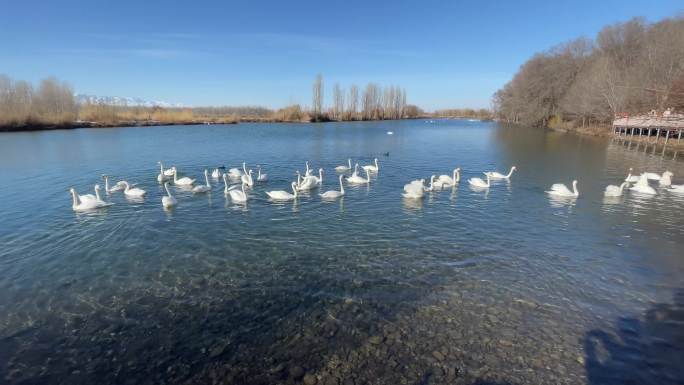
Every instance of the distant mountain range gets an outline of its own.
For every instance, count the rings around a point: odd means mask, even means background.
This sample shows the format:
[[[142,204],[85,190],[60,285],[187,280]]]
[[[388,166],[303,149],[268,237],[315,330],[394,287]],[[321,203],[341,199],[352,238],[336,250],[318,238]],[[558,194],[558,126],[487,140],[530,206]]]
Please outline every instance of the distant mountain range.
[[[85,104],[89,103],[94,104],[103,104],[117,106],[132,106],[153,107],[157,106],[170,108],[177,107],[184,107],[184,105],[177,103],[172,103],[161,101],[151,101],[138,98],[129,97],[107,96],[102,96],[82,94],[75,94],[74,96],[78,104]]]

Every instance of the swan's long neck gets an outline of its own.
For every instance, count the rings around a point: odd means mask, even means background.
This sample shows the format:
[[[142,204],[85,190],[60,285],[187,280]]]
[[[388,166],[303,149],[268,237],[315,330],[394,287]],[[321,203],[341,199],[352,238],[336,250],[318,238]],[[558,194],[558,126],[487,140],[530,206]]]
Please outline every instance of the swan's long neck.
[[[174,169],[174,173],[173,171],[174,177],[174,183],[178,182],[177,181],[177,170]]]
[[[627,182],[623,182],[620,186],[620,193],[622,193],[625,186],[629,184]]]
[[[351,159],[349,157],[348,162],[348,166],[350,170],[352,167],[351,163]]]
[[[378,159],[376,158],[375,157],[374,161],[376,169],[377,170],[379,170]]]
[[[164,183],[164,187],[166,191],[167,195],[167,196],[171,198],[172,196],[168,187],[168,183]]]
[[[246,175],[247,173],[246,166],[246,162],[243,162],[243,170]]]
[[[108,180],[108,176],[105,175],[104,177],[105,183],[105,189],[108,193],[110,191],[109,186]]]
[[[100,194],[100,190],[96,184],[95,191],[96,198],[99,202],[100,201],[102,200]]]
[[[309,162],[307,160],[305,164],[306,164],[305,175],[309,176],[307,175],[309,175],[311,171],[309,166]]]
[[[224,187],[224,193],[227,194],[229,190],[228,189],[228,185],[227,178],[226,174],[223,175]]]
[[[321,185],[323,181],[323,170],[321,169],[319,169],[319,179]]]
[[[300,175],[299,171],[297,171],[297,180],[296,184],[299,185],[301,184],[301,173]]]
[[[128,192],[130,188],[130,186],[128,182],[124,182],[125,184],[125,190],[123,191]]]
[[[486,186],[489,187],[490,187],[490,176],[488,175],[486,175]]]
[[[159,163],[160,167],[160,174],[162,175],[162,179],[164,175],[164,170],[163,165],[160,161]]]
[[[210,188],[211,187],[208,176],[208,172],[206,169],[204,174],[205,178],[206,186]]]
[[[258,174],[257,176],[258,178],[256,179],[261,179],[261,169],[259,166],[258,170]]]
[[[575,196],[579,196],[579,192],[577,188],[577,182],[573,182],[573,192]]]
[[[73,189],[71,190],[72,198],[72,205],[73,207],[77,207],[80,203],[78,196],[75,190]]]
[[[294,184],[293,182],[292,188],[294,195],[295,199],[298,195],[297,190],[295,185]]]
[[[344,194],[343,180],[343,176],[341,175],[340,174],[339,180],[340,186],[340,190],[341,194]]]
[[[429,189],[432,190],[433,188],[434,181],[435,179],[435,175],[432,175],[431,177]]]
[[[512,167],[506,177],[506,178],[510,178],[515,169],[516,168]]]

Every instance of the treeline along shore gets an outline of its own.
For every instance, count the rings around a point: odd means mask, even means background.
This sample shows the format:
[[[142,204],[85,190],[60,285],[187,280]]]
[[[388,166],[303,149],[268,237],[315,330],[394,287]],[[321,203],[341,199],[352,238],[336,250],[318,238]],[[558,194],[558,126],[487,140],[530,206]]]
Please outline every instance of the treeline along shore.
[[[78,103],[71,86],[54,78],[43,79],[37,86],[22,80],[15,80],[0,74],[0,131],[19,131],[92,127],[148,126],[159,125],[226,124],[244,122],[311,122],[404,119],[412,119],[424,117],[463,117],[483,119],[491,118],[492,114],[488,110],[460,109],[441,110],[427,115],[420,107],[406,103],[406,90],[398,86],[383,86],[369,82],[363,89],[353,84],[346,89],[339,84],[335,84],[332,90],[333,101],[330,106],[324,107],[324,87],[322,75],[318,75],[314,82],[312,92],[312,105],[308,108],[296,103],[279,109],[254,106],[184,107],[138,106],[127,106],[88,102]]]
[[[494,114],[501,121],[596,135],[613,135],[613,120],[617,117],[649,115],[655,117],[669,116],[684,112],[684,17],[680,16],[653,23],[648,23],[638,18],[604,27],[594,39],[580,38],[557,46],[531,57],[504,87],[495,93],[493,100]]]

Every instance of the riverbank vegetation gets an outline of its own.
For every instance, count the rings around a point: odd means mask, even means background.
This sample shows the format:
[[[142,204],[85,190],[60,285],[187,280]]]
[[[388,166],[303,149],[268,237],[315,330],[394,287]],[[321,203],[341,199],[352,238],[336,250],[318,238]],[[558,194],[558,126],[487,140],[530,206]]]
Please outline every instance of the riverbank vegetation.
[[[317,75],[313,87],[313,102],[310,109],[294,104],[276,110],[257,106],[232,106],[183,108],[173,107],[125,106],[100,103],[77,104],[72,86],[52,78],[45,79],[36,87],[25,81],[17,81],[0,74],[0,130],[24,130],[54,128],[172,124],[232,123],[241,122],[310,122],[333,121],[374,120],[416,118],[425,115],[421,108],[406,103],[406,91],[398,86],[383,87],[375,83],[369,83],[362,89],[353,84],[346,90],[336,83],[332,91],[333,101],[329,107],[325,106],[323,76]]]
[[[522,65],[511,81],[494,94],[493,104],[497,117],[503,121],[556,128],[579,129],[610,124],[616,115],[625,114],[636,115],[654,110],[661,112],[668,108],[684,111],[684,17],[677,17],[650,24],[639,18],[604,27],[594,39],[580,38],[535,55]]]

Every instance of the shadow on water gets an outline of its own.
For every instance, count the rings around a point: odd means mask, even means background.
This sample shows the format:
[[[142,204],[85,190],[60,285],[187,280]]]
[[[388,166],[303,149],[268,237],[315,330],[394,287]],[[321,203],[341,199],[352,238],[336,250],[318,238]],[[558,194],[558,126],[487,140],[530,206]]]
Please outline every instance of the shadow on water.
[[[684,288],[675,293],[673,303],[661,303],[650,308],[641,319],[635,318],[621,318],[617,320],[613,330],[592,330],[586,334],[584,341],[586,357],[587,380],[589,384],[684,384]]]

